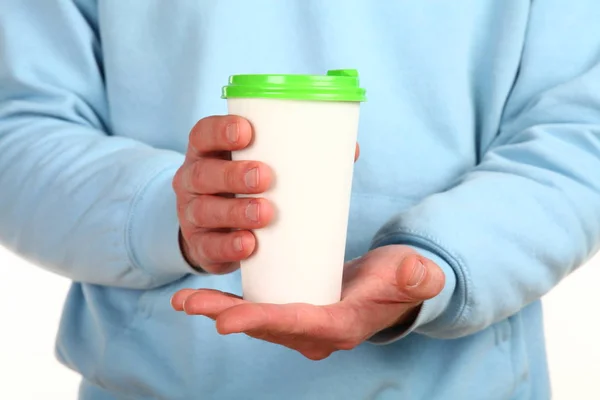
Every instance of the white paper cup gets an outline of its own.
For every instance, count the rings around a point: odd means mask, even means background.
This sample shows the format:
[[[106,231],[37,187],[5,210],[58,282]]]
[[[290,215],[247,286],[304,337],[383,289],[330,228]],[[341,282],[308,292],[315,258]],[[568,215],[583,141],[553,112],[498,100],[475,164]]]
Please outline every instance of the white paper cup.
[[[257,249],[251,257],[241,263],[242,284],[244,298],[253,302],[284,304],[288,303],[331,304],[340,300],[353,167],[358,127],[360,102],[364,100],[364,90],[359,88],[356,71],[330,71],[328,76],[286,75],[231,76],[229,86],[225,87],[223,97],[227,98],[229,113],[247,118],[253,126],[254,138],[250,146],[233,154],[233,160],[254,160],[266,163],[274,171],[274,183],[268,191],[255,197],[265,197],[275,206],[276,217],[268,227],[254,231],[257,241]],[[335,97],[335,85],[341,85],[341,89]],[[260,85],[247,83],[256,79]]]

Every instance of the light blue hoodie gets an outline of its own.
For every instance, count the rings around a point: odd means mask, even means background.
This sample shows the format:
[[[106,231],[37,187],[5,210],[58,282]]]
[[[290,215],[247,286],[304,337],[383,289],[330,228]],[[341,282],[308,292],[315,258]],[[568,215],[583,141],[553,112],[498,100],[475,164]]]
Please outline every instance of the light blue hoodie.
[[[263,400],[427,399],[462,400],[547,399],[550,395],[545,353],[540,298],[595,251],[600,239],[600,2],[596,0],[474,0],[452,1],[294,0],[136,1],[0,0],[0,242],[32,261],[73,280],[58,337],[58,359],[83,375],[81,399],[258,399]],[[385,332],[373,342],[315,363],[288,349],[242,336],[219,337],[211,320],[177,313],[170,308],[169,297],[181,287],[208,287],[240,293],[240,275],[210,276],[195,274],[179,254],[172,177],[182,162],[190,128],[201,117],[227,112],[219,89],[233,73],[321,73],[334,68],[358,68],[370,99],[362,108],[359,140],[363,151],[355,172],[347,251],[348,259],[388,242],[410,244],[439,263],[448,276],[443,294],[426,303],[410,333],[400,338],[396,332]]]

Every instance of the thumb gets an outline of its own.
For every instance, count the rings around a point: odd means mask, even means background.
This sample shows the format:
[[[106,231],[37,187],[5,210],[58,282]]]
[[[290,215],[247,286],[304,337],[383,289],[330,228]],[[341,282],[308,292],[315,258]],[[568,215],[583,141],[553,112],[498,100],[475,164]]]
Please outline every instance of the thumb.
[[[398,287],[406,297],[417,302],[430,299],[438,295],[444,287],[445,283],[445,275],[441,268],[431,260],[416,254],[411,254],[402,261],[396,272],[396,278]]]

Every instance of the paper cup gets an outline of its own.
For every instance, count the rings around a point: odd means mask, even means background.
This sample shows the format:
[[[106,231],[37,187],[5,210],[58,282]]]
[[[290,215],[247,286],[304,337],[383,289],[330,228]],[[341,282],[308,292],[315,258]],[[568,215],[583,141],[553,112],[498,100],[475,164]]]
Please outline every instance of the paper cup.
[[[250,146],[232,154],[233,160],[254,160],[266,163],[274,171],[274,183],[268,191],[255,197],[265,197],[275,206],[276,217],[268,227],[254,231],[257,241],[257,249],[251,257],[241,263],[242,285],[244,298],[250,301],[268,303],[307,303],[317,305],[331,304],[340,300],[353,167],[358,127],[360,102],[365,101],[365,90],[360,88],[356,70],[337,70],[324,75],[237,75],[230,77],[230,84],[223,88],[223,97],[227,99],[229,113],[247,118],[253,126],[254,138]]]

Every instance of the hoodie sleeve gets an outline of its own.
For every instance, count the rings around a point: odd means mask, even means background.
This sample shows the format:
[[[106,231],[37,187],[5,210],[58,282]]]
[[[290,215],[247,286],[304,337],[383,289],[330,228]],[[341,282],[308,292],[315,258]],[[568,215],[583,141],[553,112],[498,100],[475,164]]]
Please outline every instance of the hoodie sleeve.
[[[178,279],[193,271],[184,260],[179,250],[175,198],[171,185],[172,176],[183,161],[183,155],[172,151],[157,149],[126,138],[110,136],[106,96],[104,88],[100,43],[95,29],[95,4],[90,1],[42,1],[2,0],[0,16],[0,243],[43,267],[76,281],[132,288],[152,288]]]
[[[502,123],[496,138],[477,166],[462,177],[452,189],[427,197],[414,207],[390,220],[378,233],[374,241],[374,247],[395,243],[411,245],[441,265],[449,279],[441,295],[425,303],[414,325],[404,335],[412,331],[438,338],[454,338],[472,334],[514,314],[529,303],[539,299],[597,250],[600,238],[600,3],[594,0],[583,0],[567,3],[556,0],[537,0],[532,2],[530,21],[519,74],[506,105]],[[388,342],[399,338],[392,332],[384,332],[374,341]]]

